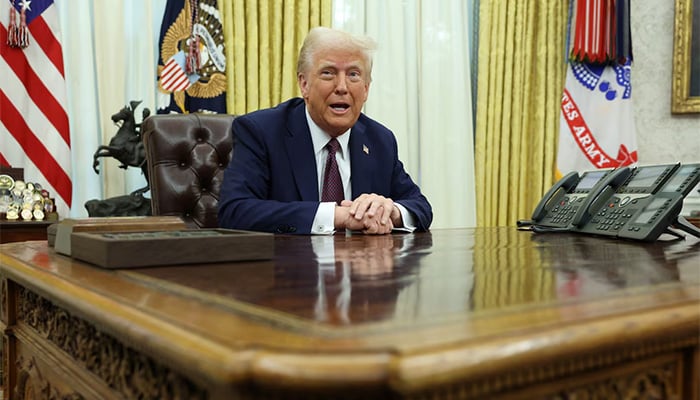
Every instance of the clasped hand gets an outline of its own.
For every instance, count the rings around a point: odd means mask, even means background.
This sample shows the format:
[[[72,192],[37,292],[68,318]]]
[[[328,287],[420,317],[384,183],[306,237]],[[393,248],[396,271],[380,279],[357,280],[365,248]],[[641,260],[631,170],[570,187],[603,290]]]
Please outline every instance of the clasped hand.
[[[396,227],[403,227],[400,211],[392,199],[372,193],[373,194],[363,194],[353,201],[345,200],[341,202],[340,206],[336,207],[335,218],[335,224],[337,230],[343,228],[356,231],[361,231],[366,234],[383,234],[390,233]]]

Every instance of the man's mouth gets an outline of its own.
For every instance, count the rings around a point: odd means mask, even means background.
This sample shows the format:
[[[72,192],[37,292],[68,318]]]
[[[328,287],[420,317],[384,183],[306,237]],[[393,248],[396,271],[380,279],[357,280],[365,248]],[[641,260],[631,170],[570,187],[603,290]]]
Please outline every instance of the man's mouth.
[[[343,103],[334,103],[329,106],[335,111],[341,112],[346,110],[350,107],[349,104]]]

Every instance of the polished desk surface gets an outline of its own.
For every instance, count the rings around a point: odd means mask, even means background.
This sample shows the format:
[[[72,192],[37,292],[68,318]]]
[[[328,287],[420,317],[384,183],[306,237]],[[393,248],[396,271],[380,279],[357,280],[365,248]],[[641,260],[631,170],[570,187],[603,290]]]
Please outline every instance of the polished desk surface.
[[[55,253],[43,241],[1,245],[0,273],[53,301],[129,345],[161,359],[177,369],[188,370],[195,380],[212,386],[221,382],[269,382],[282,388],[341,387],[354,383],[366,388],[388,386],[398,393],[412,393],[467,377],[485,377],[499,371],[583,356],[594,350],[619,348],[660,335],[669,339],[700,327],[700,241],[695,238],[645,243],[569,234],[535,234],[506,227],[450,230],[383,236],[346,235],[324,236],[275,236],[275,259],[263,261],[159,267],[124,270],[104,270]]]

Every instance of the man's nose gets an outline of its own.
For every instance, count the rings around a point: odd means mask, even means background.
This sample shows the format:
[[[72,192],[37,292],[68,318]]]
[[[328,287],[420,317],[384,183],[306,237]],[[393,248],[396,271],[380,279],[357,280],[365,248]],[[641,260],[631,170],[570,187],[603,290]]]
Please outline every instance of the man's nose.
[[[335,87],[335,91],[339,93],[343,93],[347,92],[347,76],[346,74],[341,72],[337,75],[337,79]]]

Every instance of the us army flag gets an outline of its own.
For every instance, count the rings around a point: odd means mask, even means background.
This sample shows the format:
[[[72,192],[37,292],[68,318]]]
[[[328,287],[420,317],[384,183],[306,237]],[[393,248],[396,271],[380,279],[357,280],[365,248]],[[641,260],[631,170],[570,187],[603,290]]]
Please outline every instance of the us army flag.
[[[630,82],[631,64],[596,65],[573,61],[568,65],[564,92],[561,99],[560,128],[557,162],[558,174],[563,175],[571,171],[582,171],[631,165],[637,163],[637,151],[636,134],[631,95],[632,91]]]
[[[572,171],[582,171],[631,165],[637,163],[637,144],[632,102],[631,72],[632,54],[632,42],[630,26],[630,0],[609,1],[605,0],[575,0],[570,3],[569,60],[567,66],[565,88],[561,99],[560,130],[557,164],[559,177]]]

